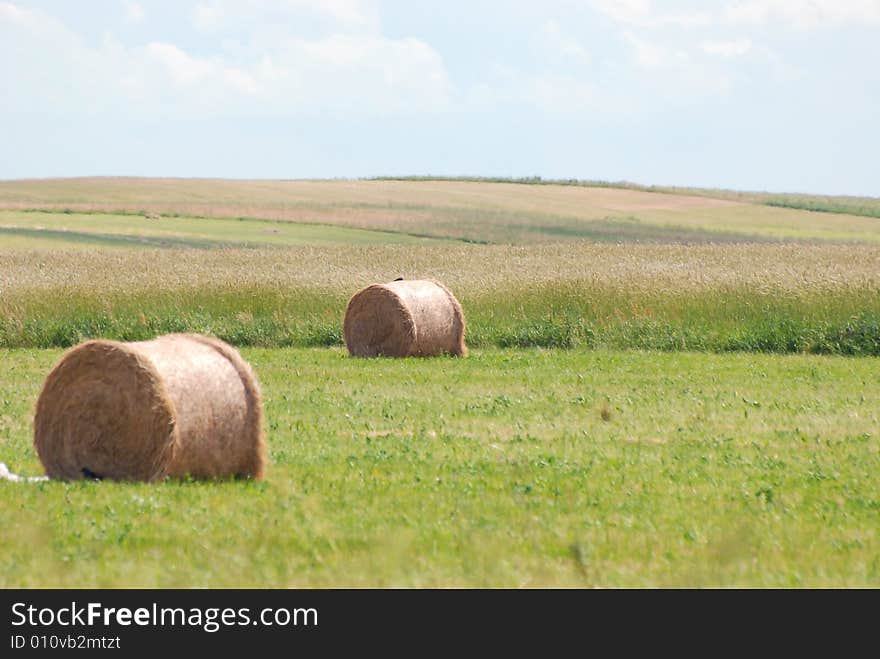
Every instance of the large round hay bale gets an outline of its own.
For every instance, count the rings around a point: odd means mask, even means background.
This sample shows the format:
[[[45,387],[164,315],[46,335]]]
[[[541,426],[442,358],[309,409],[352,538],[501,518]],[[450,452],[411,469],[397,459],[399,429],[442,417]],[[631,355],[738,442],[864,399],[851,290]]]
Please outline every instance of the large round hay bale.
[[[349,301],[345,313],[343,330],[346,345],[351,355],[364,357],[385,356],[395,357],[430,356],[445,354],[464,356],[468,352],[464,342],[465,322],[460,304],[451,292],[439,282],[420,280],[397,280],[386,284],[374,284],[359,291]]]
[[[170,334],[150,341],[126,343],[106,340],[90,340],[69,350],[48,375],[36,405],[34,446],[48,476],[61,479],[102,478],[117,480],[155,481],[168,477],[201,479],[235,477],[263,478],[266,450],[263,436],[261,392],[253,371],[234,348],[218,340],[194,334]]]

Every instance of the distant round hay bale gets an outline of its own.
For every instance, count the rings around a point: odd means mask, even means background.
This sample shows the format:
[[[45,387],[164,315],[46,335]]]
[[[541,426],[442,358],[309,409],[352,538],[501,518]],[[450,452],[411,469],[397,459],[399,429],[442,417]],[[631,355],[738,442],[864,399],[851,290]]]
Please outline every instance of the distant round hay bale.
[[[261,391],[252,370],[235,349],[219,340],[195,334],[170,334],[150,341],[126,343],[106,340],[90,340],[69,350],[48,375],[36,404],[34,446],[48,476],[61,479],[104,478],[115,480],[157,481],[167,477],[204,479],[234,477],[263,478],[266,448],[263,436]]]
[[[460,304],[451,292],[439,282],[420,280],[396,280],[386,284],[374,284],[359,291],[349,300],[345,314],[343,328],[345,343],[351,355],[363,357],[386,356],[392,357],[433,356],[444,354],[463,356],[468,353],[464,342],[465,320]]]

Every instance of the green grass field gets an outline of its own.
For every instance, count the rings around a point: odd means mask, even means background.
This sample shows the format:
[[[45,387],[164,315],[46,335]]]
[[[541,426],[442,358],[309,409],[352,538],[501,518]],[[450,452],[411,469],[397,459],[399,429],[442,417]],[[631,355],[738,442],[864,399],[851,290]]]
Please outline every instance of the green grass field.
[[[0,211],[0,236],[4,248],[35,249],[46,248],[109,247],[217,249],[221,248],[284,247],[305,245],[372,244],[445,244],[446,240],[413,236],[397,232],[359,229],[347,227],[249,219],[194,218],[182,217],[148,217],[136,214],[32,212],[14,211]]]
[[[58,179],[0,182],[0,459],[20,474],[42,473],[32,446],[32,414],[42,382],[65,348],[93,336],[135,341],[182,330],[215,335],[239,347],[262,381],[271,467],[263,483],[0,483],[0,587],[308,586],[877,587],[880,583],[880,368],[880,223],[877,200],[567,183],[455,180],[294,181],[220,181],[193,179]],[[454,291],[465,310],[470,358],[396,361],[350,359],[342,349],[341,322],[347,298],[363,286],[400,277],[440,279]]]
[[[11,531],[0,535],[0,586],[415,586],[672,586],[875,587],[880,584],[880,518],[880,372],[875,359],[786,356],[675,354],[595,351],[487,350],[463,360],[355,360],[336,349],[244,350],[262,380],[272,464],[266,482],[125,484],[83,482],[30,484],[1,482],[0,526]],[[0,350],[0,459],[31,475],[41,472],[30,445],[30,414],[43,377],[61,353],[56,350]]]

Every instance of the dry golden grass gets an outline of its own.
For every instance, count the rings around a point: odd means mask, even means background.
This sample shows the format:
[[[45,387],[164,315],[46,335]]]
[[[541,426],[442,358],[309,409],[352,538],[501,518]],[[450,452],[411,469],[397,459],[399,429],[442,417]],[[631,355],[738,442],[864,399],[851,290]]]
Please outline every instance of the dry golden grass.
[[[794,244],[733,245],[606,245],[573,243],[552,245],[512,246],[454,244],[440,247],[392,245],[211,250],[0,250],[0,347],[68,346],[90,337],[140,341],[169,332],[207,332],[235,345],[342,345],[342,313],[351,294],[367,285],[400,277],[442,280],[457,294],[468,320],[467,345],[570,347],[582,345],[671,350],[746,350],[880,355],[880,247]]]
[[[114,293],[172,292],[189,289],[221,291],[235,289],[314,290],[348,295],[365,285],[402,276],[409,278],[432,278],[446,283],[459,295],[487,294],[530,286],[577,285],[632,292],[680,292],[735,288],[759,293],[831,292],[856,288],[880,288],[880,247],[851,245],[766,244],[724,245],[600,245],[580,243],[564,245],[508,246],[466,244],[440,247],[384,246],[355,246],[193,251],[183,250],[95,251],[87,255],[75,250],[42,251],[38,250],[0,251],[0,291],[5,301],[49,291],[88,291],[97,296]]]
[[[118,204],[145,203],[170,204],[189,203],[201,206],[255,207],[316,206],[331,204],[385,206],[389,205],[494,208],[516,211],[546,212],[579,216],[584,210],[626,212],[638,210],[687,210],[746,205],[740,202],[687,195],[661,194],[626,189],[559,186],[532,186],[517,184],[452,181],[298,180],[151,179],[94,177],[90,178],[30,180],[0,182],[0,201],[6,202],[67,204],[74,203]]]

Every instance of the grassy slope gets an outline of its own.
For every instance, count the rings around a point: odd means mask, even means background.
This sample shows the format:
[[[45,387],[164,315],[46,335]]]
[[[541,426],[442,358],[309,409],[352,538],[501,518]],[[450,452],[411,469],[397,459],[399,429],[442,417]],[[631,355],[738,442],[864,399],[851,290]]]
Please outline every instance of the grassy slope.
[[[254,350],[243,351],[263,381],[272,467],[265,483],[127,485],[86,483],[0,484],[0,526],[13,532],[0,534],[0,586],[453,586],[880,586],[880,560],[877,553],[880,501],[880,376],[874,359],[557,351],[479,351],[466,360],[352,360],[337,350]],[[42,378],[61,353],[57,351],[0,351],[0,458],[22,473],[40,472],[30,444],[30,415]]]
[[[645,185],[624,181],[596,181],[573,179],[544,179],[540,177],[515,178],[495,177],[446,177],[424,176],[403,176],[401,177],[376,177],[371,180],[400,181],[463,181],[493,183],[516,183],[530,185],[572,186],[594,188],[612,188],[679,195],[698,196],[820,212],[838,213],[880,218],[880,197],[867,197],[843,195],[822,195],[799,193],[781,193],[672,186]]]
[[[877,218],[814,212],[756,204],[740,199],[723,200],[688,194],[663,194],[641,190],[557,185],[536,186],[523,184],[458,181],[233,181],[198,179],[87,178],[0,182],[0,208],[20,209],[31,208],[147,212],[192,216],[243,217],[330,224],[469,240],[507,243],[557,242],[561,240],[593,240],[663,242],[704,242],[734,240],[822,240],[880,243],[880,229]]]

